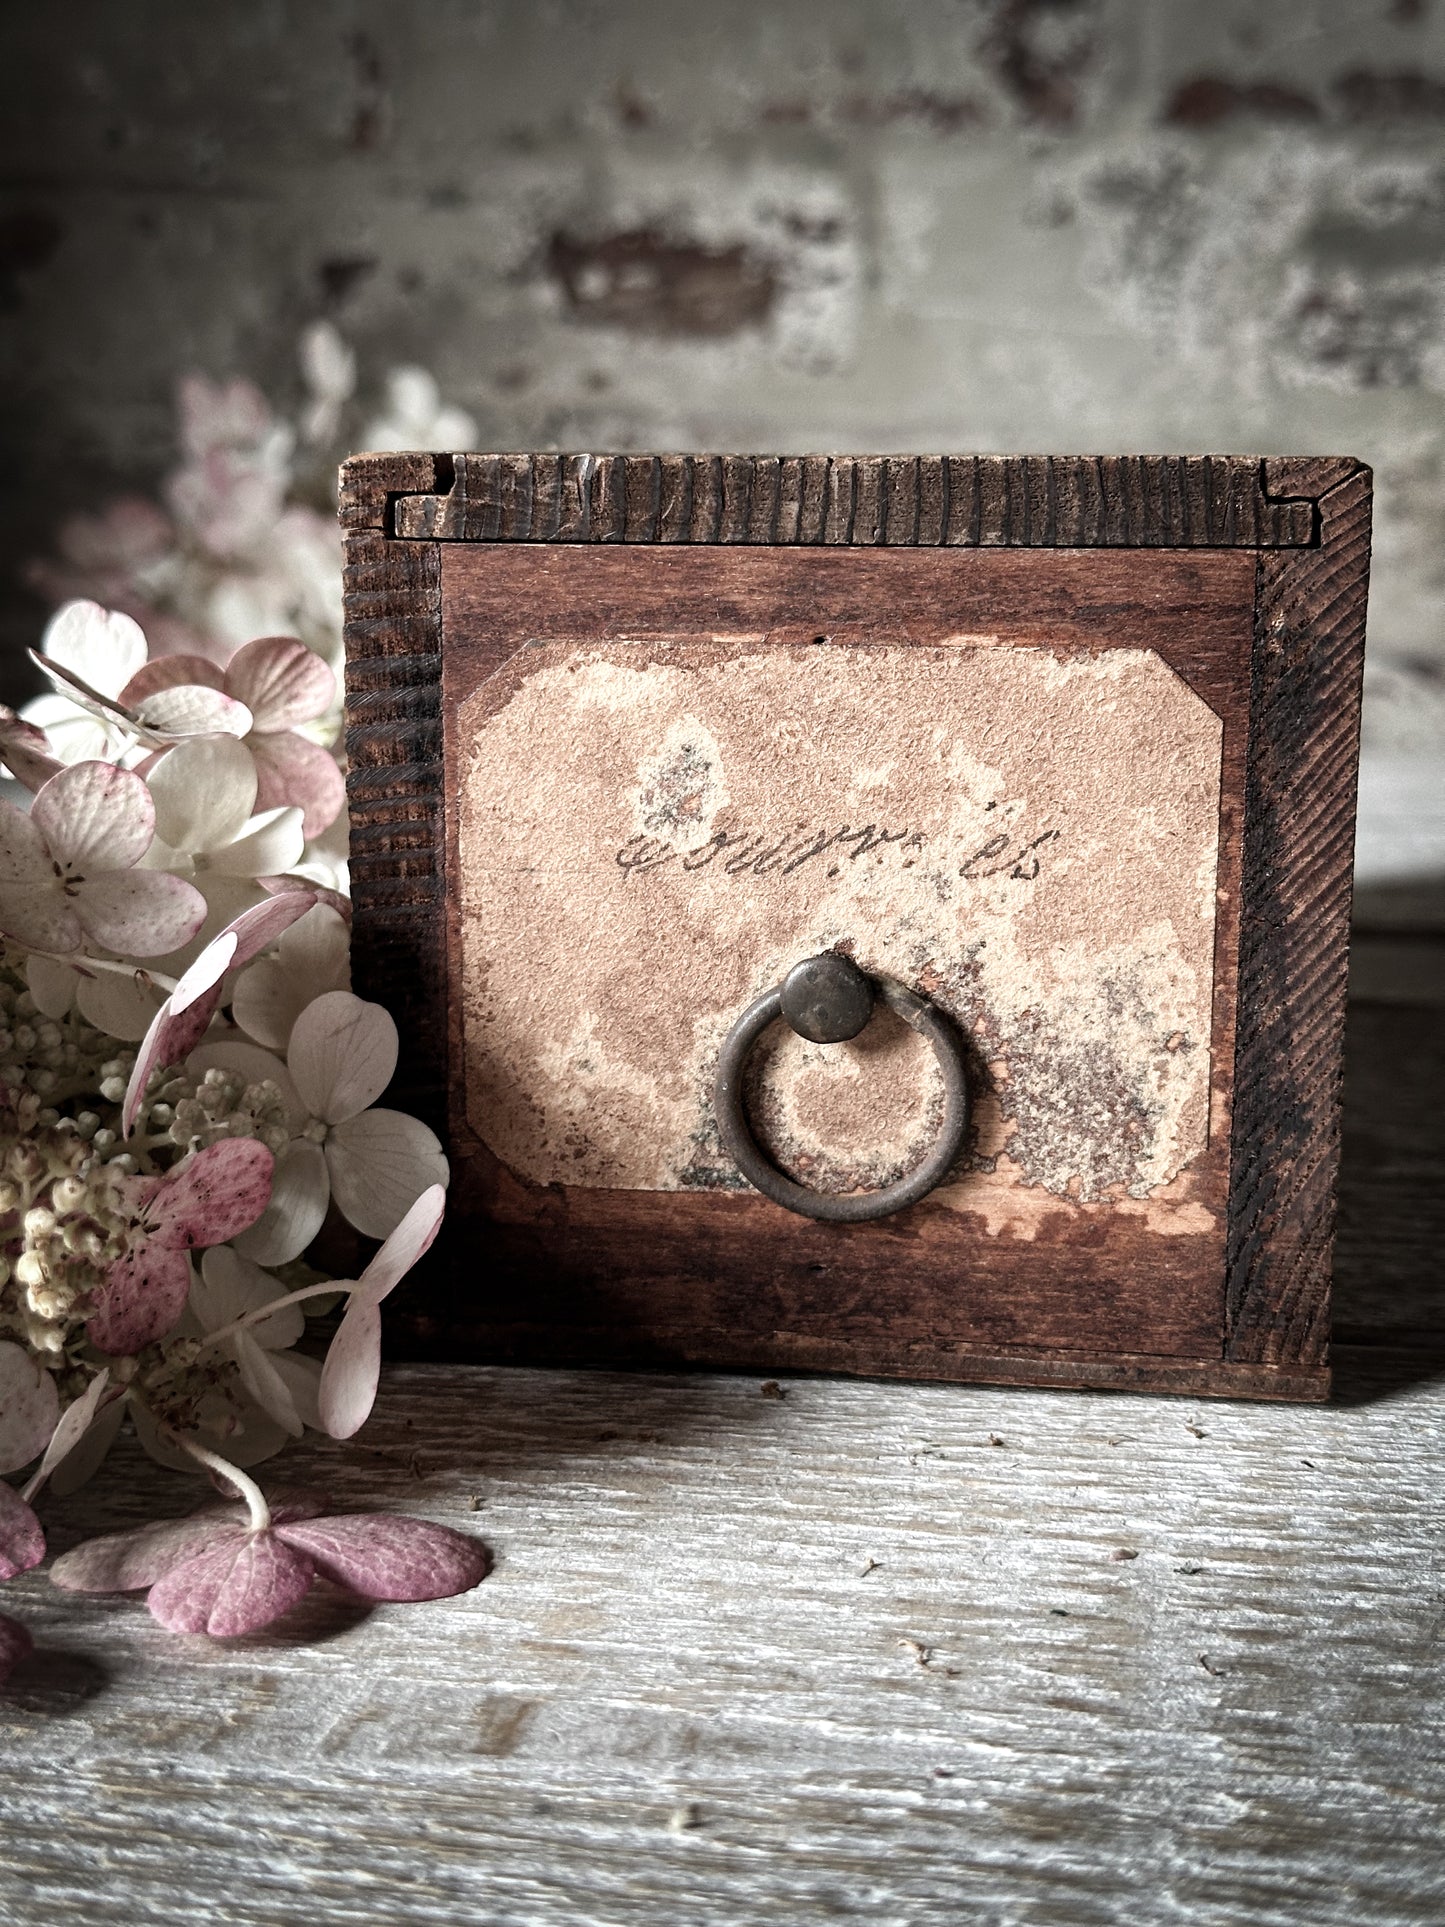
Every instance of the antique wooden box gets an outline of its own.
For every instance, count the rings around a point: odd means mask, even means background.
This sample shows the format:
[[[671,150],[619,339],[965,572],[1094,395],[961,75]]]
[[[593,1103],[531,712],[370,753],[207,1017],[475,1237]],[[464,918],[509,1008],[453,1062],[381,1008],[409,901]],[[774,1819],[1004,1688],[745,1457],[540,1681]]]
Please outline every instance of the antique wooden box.
[[[1298,1398],[1324,1397],[1370,496],[1369,472],[1351,459],[400,455],[359,456],[343,472],[356,984],[397,1013],[404,1044],[393,1098],[434,1123],[453,1159],[449,1229],[427,1275],[395,1302],[392,1347],[415,1356],[781,1368]],[[930,1189],[882,1216],[867,1213],[921,1170]],[[828,1012],[798,1018],[817,958]]]

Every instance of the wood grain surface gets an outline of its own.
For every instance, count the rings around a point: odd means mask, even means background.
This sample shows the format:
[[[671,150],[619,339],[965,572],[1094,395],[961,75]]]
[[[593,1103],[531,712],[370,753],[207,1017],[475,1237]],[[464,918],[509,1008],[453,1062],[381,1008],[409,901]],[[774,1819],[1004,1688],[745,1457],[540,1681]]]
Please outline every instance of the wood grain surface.
[[[1393,1001],[1380,971],[1351,1017],[1336,1356],[1339,1403],[1323,1409],[792,1378],[589,1374],[439,1366],[391,1368],[372,1424],[348,1447],[311,1442],[274,1469],[325,1483],[343,1505],[414,1510],[481,1534],[497,1554],[494,1575],[466,1599],[365,1613],[322,1592],[270,1636],[223,1646],[163,1635],[135,1599],[61,1599],[39,1573],[4,1588],[3,1604],[32,1623],[40,1649],[0,1697],[0,1919],[19,1927],[121,1922],[171,1927],[325,1927],[377,1922],[498,1927],[803,1927],[834,1920],[928,1927],[1436,1927],[1445,1897],[1441,1429],[1445,1414],[1445,1301],[1440,1210],[1445,1191],[1445,1006]],[[46,1508],[54,1544],[187,1504],[190,1487],[131,1454],[92,1488]]]
[[[1295,547],[1313,543],[1318,523],[1309,487],[1276,486],[1263,460],[1247,457],[1071,457],[575,454],[464,454],[439,458],[435,478],[415,486],[410,475],[399,489],[387,457],[354,457],[345,470],[357,494],[392,503],[392,534],[452,541],[597,542],[832,546]]]

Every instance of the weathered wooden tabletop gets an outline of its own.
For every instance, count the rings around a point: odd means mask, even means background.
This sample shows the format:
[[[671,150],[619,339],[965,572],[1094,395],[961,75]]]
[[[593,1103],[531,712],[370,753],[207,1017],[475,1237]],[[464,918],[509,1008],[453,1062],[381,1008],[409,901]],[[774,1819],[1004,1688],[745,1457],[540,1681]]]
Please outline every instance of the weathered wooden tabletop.
[[[274,1635],[225,1645],[164,1635],[136,1600],[61,1598],[39,1574],[5,1589],[41,1649],[0,1698],[0,1918],[8,1922],[675,1924],[850,1921],[1116,1927],[1115,1923],[1439,1923],[1445,1916],[1441,1420],[1445,1413],[1445,947],[1388,929],[1357,944],[1333,1407],[1318,1408],[800,1379],[626,1376],[435,1367],[392,1370],[370,1428],[348,1448],[311,1443],[282,1463],[347,1504],[413,1510],[484,1535],[497,1567],[477,1593],[451,1602],[370,1611],[318,1594]],[[133,1455],[89,1490],[49,1509],[53,1545],[193,1500],[193,1491]]]

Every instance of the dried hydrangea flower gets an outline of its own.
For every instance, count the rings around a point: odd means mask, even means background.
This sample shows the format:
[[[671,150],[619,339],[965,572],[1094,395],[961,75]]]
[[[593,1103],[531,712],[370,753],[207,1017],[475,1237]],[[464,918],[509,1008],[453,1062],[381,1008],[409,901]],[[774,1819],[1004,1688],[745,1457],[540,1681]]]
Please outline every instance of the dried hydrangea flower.
[[[156,842],[147,859],[150,865],[191,877],[208,900],[218,894],[211,886],[218,882],[223,903],[227,880],[250,880],[289,869],[303,855],[302,810],[293,806],[256,811],[258,780],[255,760],[243,743],[229,736],[211,736],[184,742],[167,751],[148,771],[147,778],[154,801]]]
[[[146,958],[174,950],[194,936],[205,919],[203,896],[181,877],[138,866],[152,848],[157,810],[144,780],[109,763],[90,761],[65,768],[40,787],[28,815],[9,802],[0,803],[0,930],[28,948],[63,954],[78,950],[87,939],[101,948]]]
[[[321,1429],[317,1400],[321,1368],[317,1360],[291,1351],[304,1332],[305,1318],[299,1303],[292,1302],[267,1315],[258,1316],[285,1294],[275,1278],[224,1244],[204,1253],[199,1276],[192,1284],[182,1331],[193,1329],[201,1336],[220,1335],[221,1349],[236,1363],[242,1387],[263,1411],[293,1437],[300,1437],[306,1425]]]
[[[386,1237],[428,1186],[447,1183],[448,1163],[435,1134],[416,1117],[374,1105],[393,1077],[398,1055],[397,1026],[384,1008],[343,990],[315,997],[292,1026],[285,1062],[243,1042],[209,1041],[189,1061],[191,1067],[233,1067],[250,1082],[264,1076],[278,1087],[292,1115],[292,1140],[278,1156],[272,1203],[264,1217],[237,1240],[237,1248],[258,1263],[275,1266],[301,1254],[316,1236],[332,1199],[348,1221],[369,1237]]]
[[[50,620],[40,643],[43,657],[104,696],[118,701],[123,685],[147,660],[146,636],[133,617],[78,598],[65,604]],[[67,764],[96,759],[111,760],[129,747],[126,733],[116,725],[67,693],[55,693],[32,699],[21,712],[26,721],[44,730],[56,758]]]
[[[303,835],[311,839],[333,824],[345,801],[344,782],[337,761],[325,748],[296,731],[326,715],[336,700],[336,677],[327,663],[295,637],[265,637],[249,643],[236,652],[222,672],[202,657],[172,656],[148,663],[124,686],[122,702],[145,710],[184,688],[221,692],[252,719],[242,739],[253,760],[257,780],[253,808],[260,811],[291,805],[301,807]]]
[[[254,1482],[222,1462],[214,1467],[244,1495],[246,1507],[211,1507],[171,1525],[144,1527],[87,1542],[56,1561],[50,1576],[63,1589],[83,1592],[148,1589],[148,1609],[167,1630],[233,1637],[259,1631],[297,1603],[319,1578],[368,1600],[412,1602],[451,1596],[477,1586],[490,1568],[489,1555],[478,1542],[443,1526],[408,1517],[373,1513],[320,1516],[315,1502],[270,1505]]]
[[[99,1350],[110,1355],[133,1354],[171,1330],[183,1312],[190,1285],[189,1250],[226,1242],[257,1219],[269,1199],[273,1158],[269,1150],[254,1139],[230,1137],[188,1157],[163,1176],[144,1184],[135,1201],[136,1230],[124,1255],[109,1268],[100,1301],[87,1322],[88,1335]]]
[[[262,956],[238,975],[231,1005],[234,1020],[255,1043],[275,1051],[286,1051],[296,1021],[311,1002],[330,991],[350,989],[350,934],[344,918],[331,906],[318,902],[280,937],[274,956]]]

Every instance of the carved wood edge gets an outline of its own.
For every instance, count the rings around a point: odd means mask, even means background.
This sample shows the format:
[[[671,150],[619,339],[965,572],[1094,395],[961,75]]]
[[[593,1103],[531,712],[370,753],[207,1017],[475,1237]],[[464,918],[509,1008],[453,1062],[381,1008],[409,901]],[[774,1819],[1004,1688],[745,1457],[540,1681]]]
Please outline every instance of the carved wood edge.
[[[343,526],[417,541],[931,547],[1311,547],[1319,541],[1318,500],[1351,465],[1336,458],[1109,456],[1052,457],[651,454],[408,453],[355,455],[342,468],[340,506]]]
[[[1226,1358],[1238,1363],[1308,1366],[1326,1358],[1340,1132],[1342,1069],[1372,483],[1367,467],[1316,464],[1317,479],[1335,478],[1320,498],[1321,544],[1310,552],[1261,555],[1258,560],[1246,788],[1227,1268]]]

